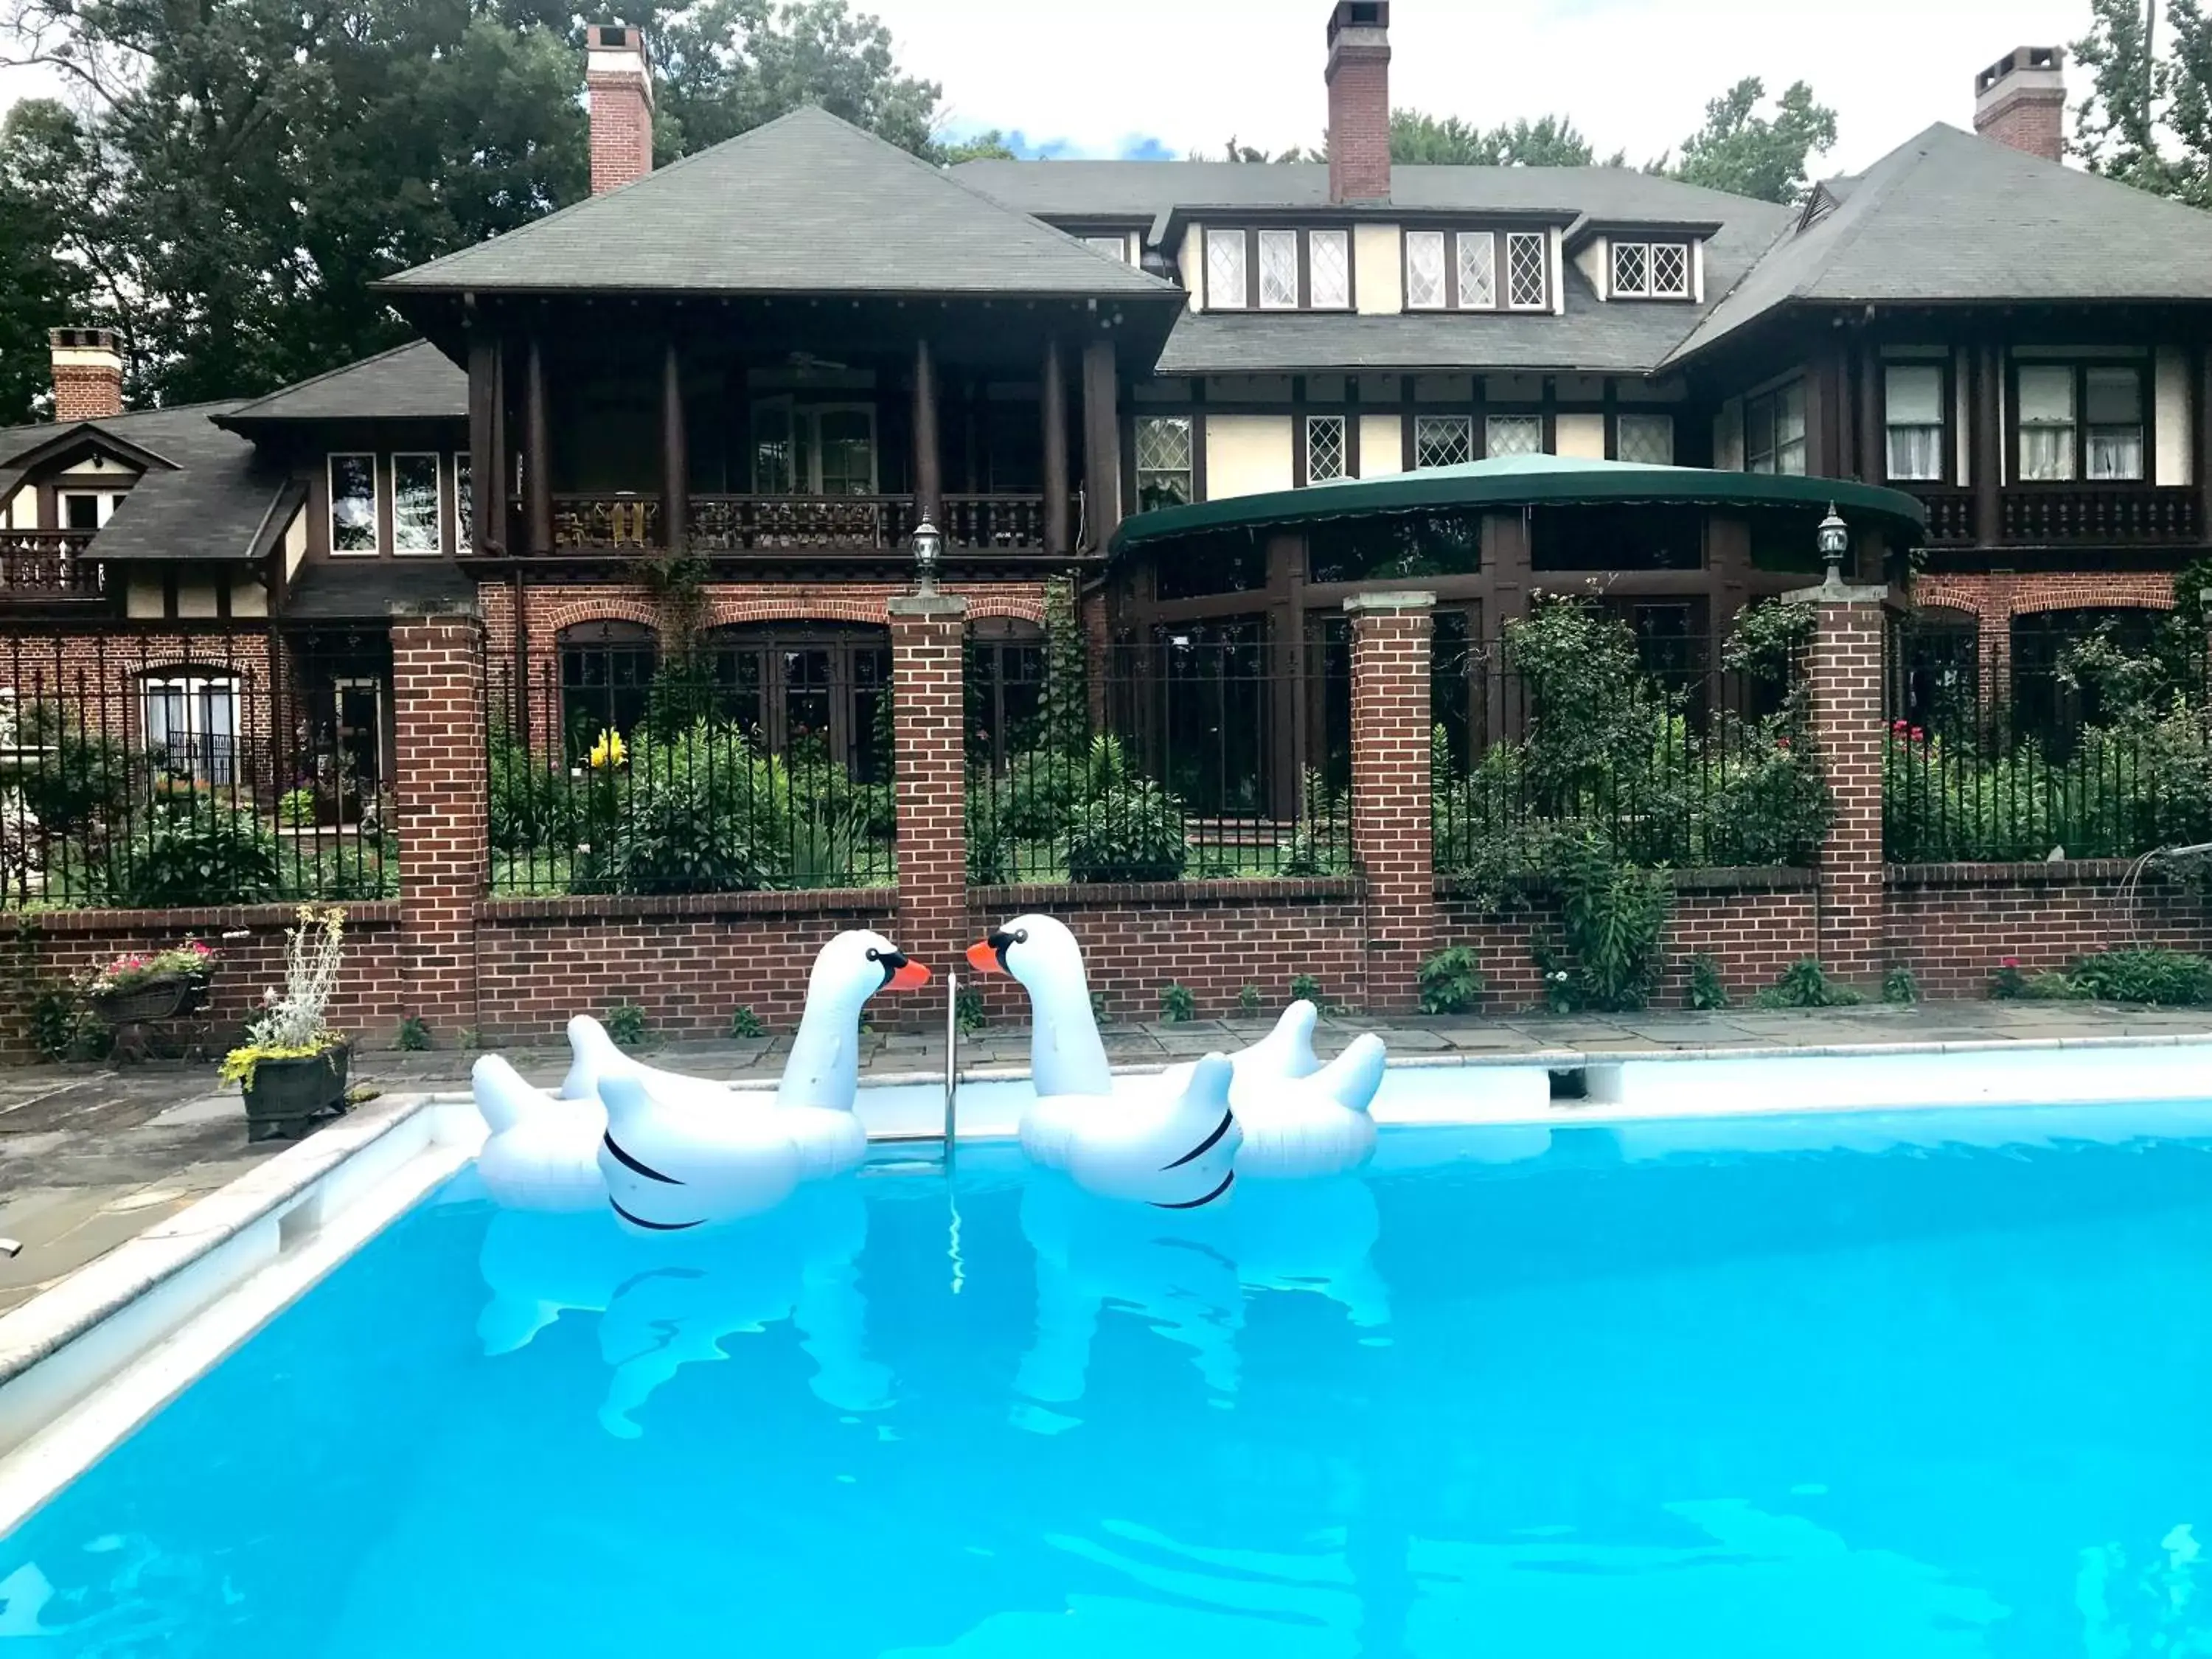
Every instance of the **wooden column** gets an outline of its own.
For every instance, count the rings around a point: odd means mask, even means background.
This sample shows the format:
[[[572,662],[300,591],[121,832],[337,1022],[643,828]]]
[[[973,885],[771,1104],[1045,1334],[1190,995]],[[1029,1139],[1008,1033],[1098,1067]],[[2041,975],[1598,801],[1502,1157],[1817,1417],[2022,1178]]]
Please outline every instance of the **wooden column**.
[[[524,440],[526,553],[541,555],[550,551],[553,543],[550,422],[543,347],[534,332],[528,340],[526,362]]]
[[[1976,542],[1984,546],[1995,546],[2001,539],[2001,494],[2002,448],[1999,392],[2002,362],[1997,346],[1984,341],[1974,347],[1972,398],[1971,444]]]
[[[2198,521],[2195,540],[2212,539],[2212,354],[2201,344],[2193,350],[2191,386],[2193,454],[2193,478],[2198,496]]]
[[[1104,548],[1122,519],[1121,466],[1117,375],[1113,344],[1106,340],[1086,343],[1083,358],[1084,422],[1085,447],[1086,542],[1091,548]],[[1194,431],[1194,444],[1200,440]]]
[[[913,382],[914,489],[918,518],[927,518],[943,530],[941,452],[936,368],[931,347],[926,338],[916,339]]]
[[[1857,383],[1859,441],[1857,476],[1863,482],[1879,484],[1887,477],[1887,459],[1885,404],[1886,387],[1883,362],[1878,344],[1871,339],[1862,339],[1860,355],[1861,370]]]
[[[1054,339],[1044,349],[1041,380],[1041,416],[1042,425],[1043,548],[1048,554],[1066,555],[1070,550],[1070,495],[1065,372],[1060,343]]]
[[[501,383],[501,343],[488,332],[472,331],[468,349],[471,546],[455,550],[462,557],[480,551],[502,553],[507,550],[503,386]]]
[[[677,341],[672,337],[665,344],[662,368],[661,444],[662,447],[662,544],[672,551],[682,551],[688,541],[688,495],[687,455],[682,376]]]

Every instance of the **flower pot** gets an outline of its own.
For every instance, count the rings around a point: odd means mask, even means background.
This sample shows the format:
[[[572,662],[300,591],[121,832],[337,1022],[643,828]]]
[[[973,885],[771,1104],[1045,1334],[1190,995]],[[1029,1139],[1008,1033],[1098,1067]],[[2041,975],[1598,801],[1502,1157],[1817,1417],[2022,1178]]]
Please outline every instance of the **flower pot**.
[[[312,1056],[259,1060],[244,1092],[249,1141],[297,1137],[309,1132],[317,1118],[343,1112],[349,1067],[350,1046],[341,1043]]]
[[[124,989],[94,994],[89,1000],[95,1012],[112,1027],[167,1019],[195,1012],[205,1005],[209,980],[203,975],[173,975],[149,979]]]

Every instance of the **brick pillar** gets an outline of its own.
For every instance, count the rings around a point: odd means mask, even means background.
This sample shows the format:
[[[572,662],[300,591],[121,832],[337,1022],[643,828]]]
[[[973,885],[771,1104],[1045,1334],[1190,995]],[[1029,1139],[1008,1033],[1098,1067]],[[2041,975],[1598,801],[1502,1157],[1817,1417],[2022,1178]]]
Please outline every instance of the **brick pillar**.
[[[1431,765],[1432,592],[1378,592],[1346,600],[1352,634],[1352,854],[1366,892],[1366,1012],[1379,1014],[1406,1012],[1418,1008],[1418,969],[1436,947],[1437,920],[1432,847]]]
[[[892,665],[895,796],[897,817],[898,945],[941,977],[948,968],[957,968],[969,939],[966,902],[963,669],[967,605],[965,600],[940,594],[895,597],[889,605]],[[879,1016],[921,1016],[919,1008],[885,1007]],[[933,1018],[941,1024],[941,1006]]]
[[[1887,589],[1838,585],[1799,591],[1788,596],[1790,602],[1813,605],[1817,617],[1808,669],[1816,747],[1834,803],[1834,819],[1820,850],[1818,866],[1818,940],[1820,962],[1831,977],[1865,988],[1877,982],[1883,970],[1885,884],[1882,836],[1883,685]]]
[[[424,1021],[441,1043],[477,1026],[475,906],[487,890],[489,871],[489,790],[484,744],[485,714],[483,630],[472,605],[464,602],[447,610],[395,609],[392,624],[397,832],[401,840],[400,880],[403,1008]]]

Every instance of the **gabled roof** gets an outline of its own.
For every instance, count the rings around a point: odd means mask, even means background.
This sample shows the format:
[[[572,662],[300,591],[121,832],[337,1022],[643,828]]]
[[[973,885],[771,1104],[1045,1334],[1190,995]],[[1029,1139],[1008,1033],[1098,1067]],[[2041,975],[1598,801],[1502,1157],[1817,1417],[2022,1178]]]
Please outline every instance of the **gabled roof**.
[[[1794,303],[1870,304],[2212,301],[2212,215],[1936,123],[1857,176],[1822,185],[1822,211],[1800,218],[1676,349],[1670,363],[1701,352],[1775,308]]]
[[[611,291],[724,294],[953,295],[1180,299],[1177,289],[997,202],[942,170],[811,106],[519,229],[393,276],[378,286],[397,295],[459,290]]]
[[[418,340],[295,384],[234,408],[216,419],[219,424],[237,431],[267,423],[308,421],[440,419],[466,420],[467,375],[428,342]]]

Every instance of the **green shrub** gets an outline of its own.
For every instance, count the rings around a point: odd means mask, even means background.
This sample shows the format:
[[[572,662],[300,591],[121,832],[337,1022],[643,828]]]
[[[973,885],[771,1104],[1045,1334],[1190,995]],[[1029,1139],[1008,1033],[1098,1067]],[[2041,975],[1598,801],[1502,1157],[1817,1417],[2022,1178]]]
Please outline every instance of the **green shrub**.
[[[1290,988],[1291,1000],[1312,1001],[1319,1008],[1324,1000],[1322,985],[1316,977],[1309,974],[1300,974],[1292,979]]]
[[[1444,1015],[1465,1013],[1474,1007],[1486,988],[1474,951],[1467,946],[1454,946],[1427,958],[1419,969],[1419,1004],[1424,1014]]]
[[[122,814],[131,793],[133,770],[131,752],[121,744],[88,728],[81,715],[59,702],[39,702],[22,711],[16,720],[15,751],[0,781],[15,786],[24,805],[44,830],[54,835],[70,836],[107,830]]]
[[[422,1052],[429,1050],[433,1047],[430,1031],[426,1023],[420,1017],[408,1016],[400,1020],[396,1040],[398,1049],[407,1052]]]
[[[1560,938],[1556,943],[1540,939],[1531,948],[1546,982],[1547,1003],[1557,1012],[1627,1012],[1644,1007],[1662,965],[1660,946],[1672,908],[1672,889],[1664,873],[1621,860],[1601,837],[1587,833],[1560,842],[1551,878],[1560,907]]]
[[[733,726],[701,720],[665,739],[641,735],[630,747],[627,776],[594,775],[591,788],[607,796],[606,825],[591,827],[598,839],[579,857],[571,884],[575,890],[629,893],[727,892],[751,890],[786,884],[793,874],[794,839],[791,781],[781,763],[757,755]]]
[[[1257,985],[1248,983],[1241,988],[1237,996],[1240,1011],[1247,1016],[1256,1016],[1261,1010],[1261,994]]]
[[[1856,991],[1830,981],[1816,957],[1802,957],[1784,971],[1774,986],[1759,993],[1753,1006],[1761,1009],[1814,1009],[1858,1005],[1863,1000]]]
[[[1161,1020],[1164,1023],[1188,1023],[1196,1018],[1195,999],[1190,990],[1176,982],[1170,981],[1162,987],[1160,997]]]
[[[619,1047],[632,1048],[642,1046],[647,1039],[649,1030],[646,1014],[641,1007],[633,1003],[624,1002],[614,1006],[608,1011],[604,1023],[610,1036]]]
[[[1881,997],[1884,1003],[1894,1005],[1914,1005],[1920,1000],[1917,980],[1910,969],[1902,966],[1889,969],[1884,978]]]
[[[967,780],[964,805],[967,880],[971,886],[1005,885],[1016,880],[1015,847],[1000,794],[994,790],[987,775],[971,771]]]
[[[750,1006],[740,1006],[732,1012],[727,1029],[727,1036],[733,1039],[756,1039],[766,1036],[765,1025]]]
[[[2027,994],[2027,979],[2017,958],[2008,957],[2002,961],[1991,977],[1989,995],[1991,1000],[2008,1000],[2022,999]]]
[[[1079,807],[1068,832],[1066,861],[1069,880],[1085,884],[1174,881],[1180,878],[1188,858],[1182,802],[1151,780],[1133,780],[1115,784]]]
[[[295,830],[312,828],[316,823],[317,805],[315,793],[312,787],[301,786],[285,792],[280,799],[277,811],[278,821],[283,827]]]
[[[2195,1006],[2212,1002],[2212,958],[2161,949],[2111,951],[2074,963],[2065,976],[2079,996],[2096,1000],[2166,1006]]]
[[[956,994],[954,1009],[956,1028],[962,1036],[975,1036],[987,1027],[988,1018],[984,998],[980,989],[973,985],[963,985]]]
[[[252,812],[235,808],[209,794],[189,792],[172,794],[149,812],[123,863],[115,898],[128,907],[150,908],[269,902],[282,896],[282,854],[278,842]]]
[[[541,760],[503,727],[494,727],[489,738],[489,836],[494,848],[512,854],[546,849],[572,850],[580,838],[583,815],[582,788],[555,764]]]
[[[1686,1005],[1692,1011],[1714,1012],[1724,1010],[1730,1006],[1730,1000],[1717,959],[1710,954],[1698,954],[1689,961]]]

